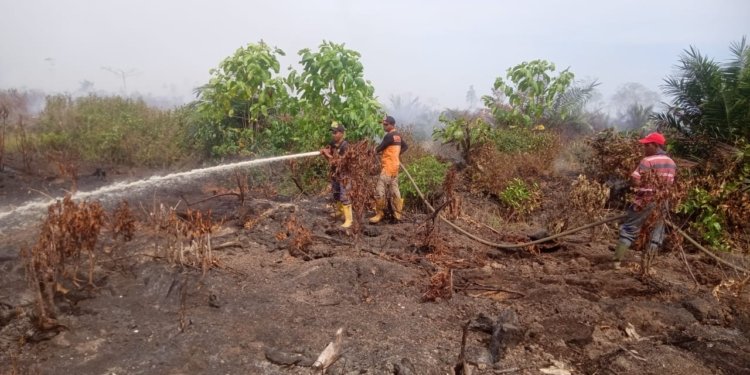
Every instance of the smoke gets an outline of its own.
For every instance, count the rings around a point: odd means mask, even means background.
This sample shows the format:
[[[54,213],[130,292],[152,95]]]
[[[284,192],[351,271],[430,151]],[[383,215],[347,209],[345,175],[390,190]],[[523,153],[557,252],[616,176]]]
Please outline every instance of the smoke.
[[[429,105],[422,103],[419,98],[409,93],[404,95],[391,95],[389,99],[389,103],[384,104],[387,113],[395,118],[399,128],[411,131],[416,140],[421,141],[430,140],[435,127],[440,126],[439,122],[439,118],[441,111]]]

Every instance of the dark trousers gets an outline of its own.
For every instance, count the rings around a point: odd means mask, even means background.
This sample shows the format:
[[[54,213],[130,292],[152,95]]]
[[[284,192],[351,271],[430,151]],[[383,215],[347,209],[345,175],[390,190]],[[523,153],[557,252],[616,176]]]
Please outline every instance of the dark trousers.
[[[348,192],[351,188],[351,183],[345,184],[341,181],[337,179],[332,179],[331,184],[332,182],[332,187],[333,197],[336,202],[340,202],[345,205],[351,204],[348,194]]]
[[[627,216],[620,227],[619,236],[619,242],[629,247],[635,242],[640,232],[642,227],[656,208],[656,203],[651,203],[642,208],[632,205],[626,210]],[[661,246],[664,239],[665,228],[664,221],[660,219],[654,225],[650,234],[650,241],[649,245]],[[666,213],[666,207],[662,208]]]

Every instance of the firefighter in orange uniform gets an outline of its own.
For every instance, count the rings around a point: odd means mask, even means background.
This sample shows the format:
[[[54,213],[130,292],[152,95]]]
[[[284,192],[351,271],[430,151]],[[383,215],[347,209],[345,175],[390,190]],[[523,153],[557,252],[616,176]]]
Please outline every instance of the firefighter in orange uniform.
[[[386,134],[379,146],[376,147],[376,152],[381,154],[381,172],[376,187],[376,215],[369,219],[369,223],[378,223],[383,219],[385,210],[387,204],[386,197],[388,192],[390,196],[395,218],[397,220],[401,220],[404,203],[399,190],[398,181],[398,176],[400,164],[400,155],[408,149],[408,146],[400,134],[395,128],[396,122],[392,116],[386,116],[383,120],[382,124]]]

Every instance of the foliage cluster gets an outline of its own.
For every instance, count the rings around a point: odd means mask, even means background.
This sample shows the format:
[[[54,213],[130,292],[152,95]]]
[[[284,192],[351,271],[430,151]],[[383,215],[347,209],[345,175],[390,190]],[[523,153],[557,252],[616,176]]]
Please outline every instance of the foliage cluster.
[[[414,180],[421,191],[425,194],[428,201],[434,202],[434,200],[439,195],[443,182],[450,167],[448,163],[443,163],[433,156],[429,155],[412,162],[405,167]],[[399,176],[399,187],[403,198],[411,204],[414,202],[422,202],[416,190],[405,174],[401,173]]]
[[[266,45],[263,41],[239,49],[210,72],[212,76],[208,83],[197,90],[199,101],[197,108],[202,120],[195,134],[205,150],[215,155],[257,153],[266,150],[298,151],[319,147],[329,136],[329,124],[335,121],[346,125],[348,138],[354,140],[373,137],[379,130],[380,106],[374,97],[374,89],[370,81],[365,80],[359,53],[339,44],[324,41],[317,51],[299,50],[301,73],[291,68],[286,77],[279,76],[279,57],[284,55],[283,50]]]
[[[499,198],[502,204],[508,208],[514,216],[523,216],[528,214],[540,206],[541,202],[541,192],[537,183],[528,183],[519,178],[513,178],[499,194]]]
[[[122,165],[168,166],[185,157],[188,151],[186,146],[187,124],[183,110],[162,110],[150,107],[142,100],[117,97],[103,97],[91,96],[74,99],[64,95],[47,97],[47,105],[38,118],[39,128],[38,148],[47,156],[58,155],[63,159],[79,160],[107,165],[117,164]]]
[[[743,36],[740,42],[732,43],[730,47],[732,59],[723,65],[704,55],[696,48],[691,46],[680,56],[676,73],[666,78],[662,87],[672,101],[667,111],[656,116],[660,122],[690,136],[703,135],[715,140],[732,144],[741,139],[750,140],[750,47]]]
[[[433,133],[433,138],[440,141],[444,144],[452,144],[460,154],[465,163],[471,164],[472,151],[478,146],[487,140],[491,133],[490,125],[481,117],[470,113],[453,113],[451,114],[441,114],[439,121],[443,124],[443,128],[436,128]]]
[[[558,136],[555,132],[535,130],[526,128],[517,127],[515,128],[499,128],[489,134],[489,138],[495,146],[499,152],[510,153],[538,152],[545,153],[545,150],[556,149],[559,142]]]
[[[574,80],[575,75],[568,69],[561,71],[558,75],[554,75],[556,68],[555,64],[544,60],[534,60],[527,62],[523,62],[506,70],[506,80],[501,77],[496,78],[493,88],[495,95],[482,97],[485,105],[490,111],[498,125],[504,125],[530,127],[541,124],[553,128],[566,126],[581,130],[590,129],[590,125],[586,122],[584,107],[598,84],[596,81],[586,84],[577,84]]]
[[[699,165],[684,174],[679,182],[679,204],[675,207],[677,212],[684,215],[689,222],[692,229],[710,245],[715,248],[726,250],[733,246],[746,248],[749,243],[750,224],[747,219],[750,215],[750,164],[750,147],[746,147],[739,157],[721,161],[722,168],[718,170],[703,165]]]

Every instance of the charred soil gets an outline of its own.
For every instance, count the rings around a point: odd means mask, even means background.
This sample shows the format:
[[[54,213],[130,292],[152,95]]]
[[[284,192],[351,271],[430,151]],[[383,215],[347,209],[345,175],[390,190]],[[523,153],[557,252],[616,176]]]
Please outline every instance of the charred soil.
[[[750,374],[750,314],[747,291],[716,286],[733,275],[696,254],[664,253],[658,257],[651,275],[642,276],[637,267],[638,252],[631,252],[631,263],[620,271],[611,270],[610,238],[586,231],[563,238],[551,246],[503,252],[472,241],[439,223],[429,230],[430,242],[424,240],[426,214],[408,212],[403,222],[366,226],[358,236],[339,229],[339,221],[330,218],[325,196],[288,198],[250,192],[241,206],[235,196],[221,196],[190,206],[212,216],[212,266],[205,271],[169,260],[162,250],[168,245],[164,235],[148,226],[148,214],[141,211],[133,242],[101,241],[102,255],[97,261],[93,285],[65,283],[55,299],[58,325],[42,331],[33,324],[35,298],[28,285],[18,250],[34,242],[39,231],[34,226],[3,235],[0,256],[0,369],[3,373],[84,374],[194,374],[199,373],[308,374],[315,359],[333,338],[337,328],[343,328],[343,350],[326,372],[336,374],[442,374],[462,371],[463,365],[478,373],[549,373],[624,374]],[[515,224],[496,233],[476,223],[482,216],[463,210],[476,220],[458,219],[456,223],[492,241],[527,240],[534,226]],[[198,187],[163,197],[165,204],[176,205],[175,195],[196,203],[207,195]],[[697,280],[692,279],[684,263],[688,263]]]

